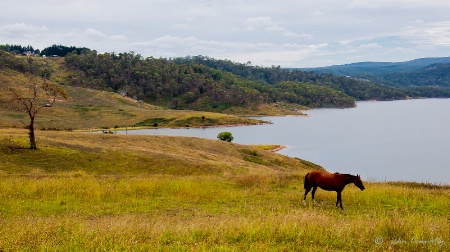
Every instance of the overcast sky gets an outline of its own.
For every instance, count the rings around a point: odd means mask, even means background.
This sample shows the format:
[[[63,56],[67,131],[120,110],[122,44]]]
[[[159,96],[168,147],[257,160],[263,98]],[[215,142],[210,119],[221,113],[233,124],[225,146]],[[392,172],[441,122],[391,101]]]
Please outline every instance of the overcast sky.
[[[41,50],[54,44],[89,48],[100,52],[127,52],[132,51],[145,57],[181,57],[189,55],[205,55],[219,59],[227,59],[243,63],[250,61],[253,65],[265,66],[280,65],[284,67],[315,67],[365,61],[404,61],[425,57],[450,57],[450,0],[284,0],[268,1],[246,0],[128,0],[124,1],[114,0],[3,0],[0,9],[0,44],[12,44],[29,45]]]

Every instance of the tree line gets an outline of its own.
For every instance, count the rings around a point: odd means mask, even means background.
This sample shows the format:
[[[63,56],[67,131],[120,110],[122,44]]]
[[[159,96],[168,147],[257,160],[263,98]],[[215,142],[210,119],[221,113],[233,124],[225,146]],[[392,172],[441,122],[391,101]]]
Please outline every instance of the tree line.
[[[39,49],[35,49],[31,46],[29,45],[25,46],[17,45],[12,45],[7,44],[3,45],[0,45],[0,51],[13,52],[17,54],[21,54],[27,52],[33,53],[36,54],[40,54],[40,50]]]
[[[29,45],[25,46],[17,45],[12,45],[6,44],[4,45],[0,45],[0,51],[4,51],[13,53],[17,54],[30,53],[37,55],[44,56],[52,56],[65,57],[67,54],[75,51],[77,54],[81,54],[90,51],[90,49],[83,47],[68,46],[58,45],[55,44],[51,46],[44,48],[41,52],[39,49],[35,49],[31,46]]]
[[[111,53],[98,54],[95,50],[82,55],[70,52],[65,58],[67,66],[74,71],[68,77],[68,81],[71,85],[108,90],[121,93],[127,96],[148,101],[156,104],[169,106],[175,109],[185,108],[218,111],[225,109],[231,106],[254,106],[264,103],[287,102],[313,107],[329,106],[334,107],[350,107],[355,105],[355,100],[343,92],[327,87],[304,82],[289,81],[277,83],[277,85],[268,85],[265,81],[247,79],[232,73],[193,62],[181,62],[172,59],[148,57],[144,58],[140,55],[133,52],[115,54]]]
[[[233,73],[247,79],[265,82],[271,85],[285,81],[305,82],[328,87],[343,92],[357,100],[390,100],[420,97],[450,97],[450,90],[444,88],[428,87],[424,87],[418,88],[413,85],[391,85],[387,79],[395,80],[396,82],[411,83],[429,83],[428,86],[433,86],[432,82],[442,86],[448,85],[449,73],[450,64],[439,64],[435,66],[431,66],[424,71],[419,72],[415,74],[394,74],[388,75],[384,78],[352,78],[325,73],[320,74],[312,71],[304,71],[297,69],[284,69],[279,66],[266,67],[254,66],[250,62],[244,63],[238,63],[227,60],[222,60],[211,58],[207,56],[188,56],[174,59],[176,62],[183,63],[193,62],[211,67]],[[423,85],[417,84],[417,86],[425,86]]]
[[[60,45],[53,45],[51,46],[43,49],[40,54],[41,56],[45,55],[48,56],[52,56],[65,57],[67,54],[75,52],[78,54],[81,54],[86,53],[91,51],[91,50],[85,47],[66,46]]]

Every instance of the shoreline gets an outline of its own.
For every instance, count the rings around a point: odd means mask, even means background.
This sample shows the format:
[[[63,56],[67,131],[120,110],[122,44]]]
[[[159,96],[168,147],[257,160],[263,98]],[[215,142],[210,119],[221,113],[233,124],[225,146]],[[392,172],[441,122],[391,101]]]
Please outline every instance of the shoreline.
[[[281,145],[276,145],[275,147],[270,150],[273,152],[277,152],[286,148],[287,148],[287,146]]]
[[[160,127],[148,126],[126,127],[111,128],[105,129],[98,128],[86,129],[77,129],[71,131],[80,132],[85,132],[116,131],[136,130],[151,129],[191,129],[216,128],[229,127],[250,126],[256,126],[260,125],[273,124],[272,122],[260,122],[262,123],[252,124],[239,123],[233,124],[212,125],[210,126],[202,126],[180,127]]]

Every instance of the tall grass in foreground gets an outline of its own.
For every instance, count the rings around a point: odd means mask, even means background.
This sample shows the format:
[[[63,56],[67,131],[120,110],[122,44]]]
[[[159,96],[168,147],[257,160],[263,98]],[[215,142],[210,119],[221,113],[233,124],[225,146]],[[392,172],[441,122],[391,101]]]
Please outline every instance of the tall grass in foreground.
[[[18,176],[0,175],[0,251],[38,251],[42,250],[73,251],[264,251],[449,251],[449,229],[450,189],[446,187],[428,188],[415,183],[413,188],[407,184],[366,183],[364,193],[352,185],[343,190],[344,211],[334,208],[336,194],[318,190],[316,194],[317,205],[313,207],[309,196],[307,207],[302,205],[303,188],[301,177],[288,175],[183,176],[141,175],[127,176],[95,176],[81,172]]]

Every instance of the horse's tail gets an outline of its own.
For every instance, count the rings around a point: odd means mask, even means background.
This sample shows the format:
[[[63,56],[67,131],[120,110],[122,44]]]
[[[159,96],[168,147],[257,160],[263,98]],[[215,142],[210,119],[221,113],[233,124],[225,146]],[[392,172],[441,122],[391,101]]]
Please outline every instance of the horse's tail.
[[[305,189],[309,188],[309,180],[308,179],[309,173],[307,173],[304,180],[304,189],[307,190]]]

